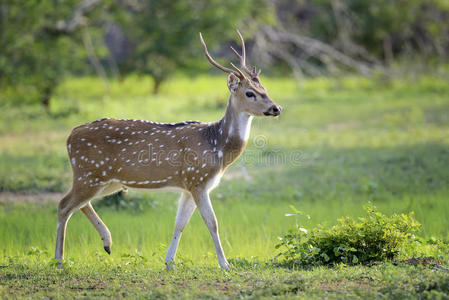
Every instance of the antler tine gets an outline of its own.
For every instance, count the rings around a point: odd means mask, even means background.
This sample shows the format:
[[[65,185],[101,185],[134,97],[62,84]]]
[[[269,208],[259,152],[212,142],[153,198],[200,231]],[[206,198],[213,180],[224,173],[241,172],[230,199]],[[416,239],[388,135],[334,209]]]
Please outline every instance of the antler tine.
[[[246,50],[245,43],[243,37],[238,29],[237,28],[237,33],[239,36],[242,46],[242,58],[243,56],[242,62],[245,67],[246,67]]]
[[[253,75],[250,70],[246,67],[246,52],[245,43],[243,37],[239,31],[240,30],[236,30],[241,42],[242,46],[242,55],[240,55],[231,45],[231,48],[240,60],[240,65],[243,70],[249,75],[251,76]]]
[[[253,67],[252,71],[251,71],[253,75],[258,76],[260,75],[261,71],[260,69],[258,70],[257,71],[256,66],[253,66]]]
[[[239,77],[239,78],[243,78],[244,76],[242,77],[243,74],[239,71],[240,72],[237,72],[233,70],[223,66],[218,63],[212,58],[208,52],[207,47],[205,43],[201,33],[199,33],[201,42],[203,47],[204,52],[206,57],[211,64],[217,68],[227,73],[232,73]]]
[[[256,77],[260,75],[261,71],[261,69],[257,70],[255,66],[254,66],[252,71],[253,73],[253,75],[254,73]]]
[[[239,73],[238,77],[242,79],[245,78],[246,78],[246,77],[241,70],[237,67],[231,62],[232,63],[230,63],[233,68]]]

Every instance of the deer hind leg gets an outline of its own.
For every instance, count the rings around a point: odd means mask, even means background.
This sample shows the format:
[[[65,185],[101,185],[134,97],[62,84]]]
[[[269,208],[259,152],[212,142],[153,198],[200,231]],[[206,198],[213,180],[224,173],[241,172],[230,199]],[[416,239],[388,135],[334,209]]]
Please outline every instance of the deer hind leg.
[[[56,244],[55,255],[55,259],[59,260],[60,263],[62,263],[64,256],[64,242],[65,238],[67,221],[70,217],[72,212],[70,210],[68,206],[71,201],[72,197],[72,190],[60,201],[58,208],[58,216],[57,231]]]
[[[218,225],[216,217],[209,197],[209,193],[206,191],[201,191],[193,195],[199,211],[205,223],[208,228],[213,240],[216,251],[218,261],[220,265],[223,269],[229,269],[230,266],[224,254],[220,240],[218,230]]]
[[[96,195],[101,188],[97,187],[96,188],[80,187],[74,184],[71,190],[60,202],[58,208],[58,212],[57,235],[56,240],[55,259],[59,260],[60,263],[62,263],[64,259],[64,248],[66,231],[67,223],[73,213],[80,207],[85,205],[90,199]]]
[[[176,254],[182,233],[185,227],[188,223],[196,207],[196,205],[190,193],[184,192],[181,196],[179,203],[176,217],[174,233],[168,250],[166,256],[165,262],[167,267],[167,270],[171,270],[173,268],[173,264]]]

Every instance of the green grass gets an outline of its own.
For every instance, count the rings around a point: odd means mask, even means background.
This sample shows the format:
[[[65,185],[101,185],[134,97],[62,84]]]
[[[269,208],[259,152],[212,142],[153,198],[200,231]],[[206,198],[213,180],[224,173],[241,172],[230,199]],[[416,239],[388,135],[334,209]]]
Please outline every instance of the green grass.
[[[174,271],[166,272],[162,265],[149,262],[137,254],[130,254],[117,259],[111,259],[95,253],[80,260],[71,260],[63,270],[58,270],[46,253],[32,251],[28,254],[20,257],[11,257],[1,269],[0,298],[56,298],[60,299],[75,298],[146,298],[169,299],[173,298],[192,299],[205,298],[209,299],[238,298],[256,299],[278,297],[282,299],[296,298],[307,299],[315,298],[338,299],[372,299],[376,298],[399,299],[446,299],[449,288],[449,276],[446,268],[434,263],[426,265],[405,262],[393,265],[389,263],[368,266],[347,267],[342,264],[330,269],[323,267],[306,270],[292,270],[272,267],[258,261],[238,259],[231,260],[234,267],[228,272],[209,265],[201,265],[188,261],[181,263]]]
[[[443,267],[431,267],[382,264],[370,267],[340,267],[293,271],[265,265],[276,253],[277,239],[298,222],[310,228],[320,223],[334,224],[341,216],[362,216],[365,203],[372,202],[385,214],[415,212],[416,219],[423,224],[423,238],[449,239],[449,83],[435,74],[417,78],[386,80],[349,77],[306,80],[298,88],[292,79],[262,79],[271,96],[284,110],[280,119],[255,118],[247,151],[228,171],[221,184],[211,195],[219,222],[222,242],[227,257],[234,258],[234,270],[228,273],[217,270],[213,245],[208,232],[197,212],[187,227],[180,245],[177,271],[170,273],[163,271],[163,257],[173,229],[177,196],[173,194],[144,194],[131,192],[126,197],[144,204],[142,209],[117,210],[100,206],[98,212],[111,230],[113,241],[112,255],[108,257],[95,230],[81,213],[74,214],[68,225],[66,255],[71,265],[62,271],[55,270],[52,261],[56,224],[56,204],[26,205],[12,202],[0,203],[0,297],[64,297],[116,296],[121,297],[261,297],[298,295],[304,297],[372,297],[383,295],[390,297],[424,297],[428,294],[448,293],[449,280]],[[71,128],[79,124],[104,117],[139,118],[165,122],[188,120],[212,121],[222,117],[227,98],[225,77],[176,78],[166,84],[159,96],[151,96],[151,80],[131,76],[122,82],[111,81],[109,90],[96,78],[76,78],[68,80],[57,90],[49,116],[38,106],[13,104],[3,99],[0,105],[0,191],[33,193],[67,191],[72,177],[65,151],[65,140]],[[310,215],[310,220],[285,216],[291,205]],[[445,258],[438,265],[448,265]]]

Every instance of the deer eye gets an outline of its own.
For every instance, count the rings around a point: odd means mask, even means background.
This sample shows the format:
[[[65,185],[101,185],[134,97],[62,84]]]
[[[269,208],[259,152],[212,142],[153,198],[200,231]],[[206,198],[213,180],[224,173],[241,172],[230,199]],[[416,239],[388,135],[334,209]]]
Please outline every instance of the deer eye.
[[[255,99],[255,94],[252,92],[249,91],[245,93],[246,97],[249,98],[253,98],[254,97]]]

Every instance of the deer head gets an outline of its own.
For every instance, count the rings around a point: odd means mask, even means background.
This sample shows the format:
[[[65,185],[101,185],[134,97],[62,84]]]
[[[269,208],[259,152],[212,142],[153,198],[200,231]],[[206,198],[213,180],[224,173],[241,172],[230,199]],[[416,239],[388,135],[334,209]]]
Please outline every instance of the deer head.
[[[204,51],[206,57],[211,64],[220,70],[229,74],[227,82],[228,88],[231,93],[231,104],[234,108],[253,116],[279,116],[282,108],[273,101],[268,95],[267,91],[262,85],[259,78],[261,70],[257,70],[255,66],[250,70],[246,65],[246,52],[244,40],[240,32],[237,30],[242,46],[242,54],[239,54],[231,45],[231,48],[240,60],[240,69],[232,63],[230,63],[233,69],[228,68],[221,65],[214,60],[209,53],[201,33],[200,34],[200,38]]]

